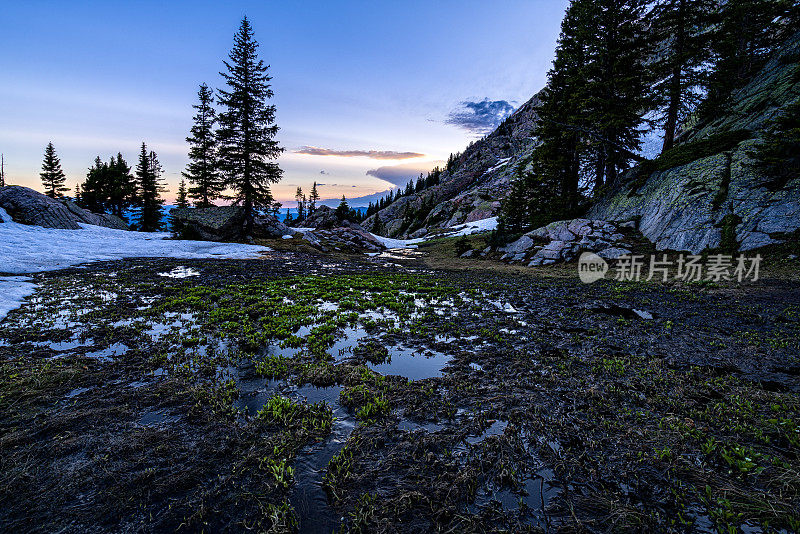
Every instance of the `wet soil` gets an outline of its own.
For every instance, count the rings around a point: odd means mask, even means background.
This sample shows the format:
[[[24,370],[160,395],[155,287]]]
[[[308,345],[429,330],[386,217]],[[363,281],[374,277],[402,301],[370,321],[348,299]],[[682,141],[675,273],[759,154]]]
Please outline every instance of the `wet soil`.
[[[284,253],[253,261],[124,260],[35,275],[39,290],[0,324],[0,530],[11,532],[162,532],[167,531],[384,532],[797,532],[800,522],[800,283],[774,278],[743,286],[600,282],[584,286],[576,278],[527,276],[512,272],[432,270],[417,254],[339,257]]]

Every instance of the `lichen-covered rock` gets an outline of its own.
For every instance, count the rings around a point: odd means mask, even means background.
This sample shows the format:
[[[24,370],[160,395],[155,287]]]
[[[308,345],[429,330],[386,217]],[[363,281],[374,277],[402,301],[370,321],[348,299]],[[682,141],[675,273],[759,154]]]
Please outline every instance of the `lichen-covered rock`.
[[[65,207],[82,222],[93,225],[122,230],[128,230],[129,228],[126,222],[122,219],[114,215],[103,213],[93,213],[80,207],[72,201],[67,199],[60,200]]]
[[[225,241],[243,238],[244,209],[238,206],[219,206],[206,208],[174,208],[170,213],[173,229],[177,235],[190,238],[214,241]],[[255,217],[252,237],[259,238],[280,238],[285,235],[292,235],[296,233],[272,215],[260,215]]]
[[[79,207],[68,199],[53,199],[32,189],[20,186],[6,186],[0,189],[0,205],[14,221],[24,224],[40,226],[47,228],[69,229],[76,230],[81,229],[80,223],[89,224],[111,228],[127,230],[128,226],[122,219],[108,214],[95,214]]]

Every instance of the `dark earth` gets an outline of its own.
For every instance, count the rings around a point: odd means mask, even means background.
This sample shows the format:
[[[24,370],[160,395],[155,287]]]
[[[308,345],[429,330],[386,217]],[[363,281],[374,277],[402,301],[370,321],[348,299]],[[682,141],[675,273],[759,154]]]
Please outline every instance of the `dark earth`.
[[[769,277],[752,284],[599,282],[586,286],[565,269],[550,277],[537,270],[435,268],[422,255],[340,256],[279,252],[260,260],[125,260],[35,275],[40,290],[0,324],[0,531],[14,532],[600,532],[798,532],[800,518],[800,283],[784,277]]]

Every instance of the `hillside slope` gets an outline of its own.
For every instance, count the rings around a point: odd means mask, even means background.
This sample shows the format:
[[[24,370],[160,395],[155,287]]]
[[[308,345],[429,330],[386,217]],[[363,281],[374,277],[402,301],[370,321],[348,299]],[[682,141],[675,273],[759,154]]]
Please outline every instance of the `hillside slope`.
[[[390,237],[403,238],[424,236],[431,228],[445,227],[495,216],[499,212],[500,201],[506,194],[518,162],[523,161],[536,143],[532,135],[537,118],[536,109],[540,102],[536,94],[512,114],[491,134],[469,146],[459,157],[450,170],[443,171],[438,184],[411,195],[400,198],[362,223],[366,229]]]

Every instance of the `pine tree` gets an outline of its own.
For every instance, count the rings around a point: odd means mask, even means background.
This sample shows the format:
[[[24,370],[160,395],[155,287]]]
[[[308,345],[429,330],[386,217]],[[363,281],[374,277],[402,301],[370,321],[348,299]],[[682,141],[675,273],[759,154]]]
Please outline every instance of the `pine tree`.
[[[300,186],[298,186],[296,192],[295,199],[297,203],[297,220],[304,220],[306,215],[306,198]]]
[[[163,215],[161,209],[164,201],[159,194],[165,190],[161,182],[162,169],[155,152],[147,150],[146,145],[143,141],[136,170],[138,194],[138,204],[141,210],[138,226],[139,231],[149,232],[158,231],[163,228]]]
[[[311,215],[316,209],[316,203],[320,200],[320,196],[318,192],[317,185],[316,181],[314,181],[310,192],[308,200],[307,209],[308,215]]]
[[[335,215],[339,221],[343,221],[349,217],[351,211],[345,196],[343,195],[340,202],[335,211]]]
[[[4,154],[3,154],[1,155],[0,156],[0,187],[5,187],[5,183],[4,162]]]
[[[190,207],[188,199],[188,193],[186,185],[185,178],[180,180],[176,198],[176,207],[181,208],[186,208]]]
[[[659,118],[664,130],[663,151],[673,148],[677,128],[699,104],[703,90],[707,85],[707,65],[711,58],[710,35],[712,24],[711,14],[715,11],[716,0],[659,0],[653,7],[648,16],[651,21],[651,37],[654,42],[653,54],[655,59],[649,67],[653,72],[654,83],[652,87],[655,107],[661,112]]]
[[[102,162],[99,156],[96,156],[93,166],[89,168],[86,179],[81,188],[81,192],[79,202],[80,206],[92,212],[101,213],[105,211],[106,205],[108,174],[108,165]]]
[[[217,137],[219,145],[219,167],[225,175],[226,181],[235,193],[234,200],[244,208],[244,233],[249,236],[252,232],[256,210],[270,207],[273,200],[269,185],[281,181],[282,171],[275,161],[283,151],[274,139],[279,127],[275,123],[275,106],[266,103],[274,95],[270,85],[271,78],[267,73],[268,67],[257,55],[258,44],[255,40],[250,22],[245,16],[234,39],[234,46],[229,55],[230,62],[224,61],[227,72],[221,73],[229,90],[218,90],[218,102],[226,109],[219,114]]]
[[[60,161],[51,142],[46,146],[40,177],[45,190],[45,194],[52,198],[58,198],[63,197],[63,192],[70,190],[65,185],[65,175],[62,169]]]
[[[131,170],[121,153],[118,153],[116,158],[112,157],[107,167],[107,193],[106,197],[108,209],[112,215],[125,219],[125,211],[136,203],[137,199],[136,185],[134,178],[131,174]]]
[[[586,132],[591,140],[593,151],[592,161],[594,172],[592,188],[595,195],[599,194],[606,183],[614,183],[619,173],[629,167],[631,159],[642,160],[636,153],[640,147],[643,119],[643,111],[650,108],[647,71],[645,64],[649,50],[640,0],[595,0],[592,4],[593,16],[584,18],[582,22],[591,30],[587,48],[588,53],[586,66],[582,70],[587,82],[584,89],[586,112],[583,116]]]
[[[225,188],[224,180],[220,175],[217,165],[217,143],[213,128],[216,122],[216,112],[213,106],[214,101],[213,92],[206,84],[201,84],[198,93],[198,104],[192,106],[197,112],[193,119],[194,123],[186,140],[191,146],[189,153],[190,162],[182,175],[194,185],[188,189],[188,196],[195,200],[196,206],[204,208],[212,206],[214,201],[220,197]]]

